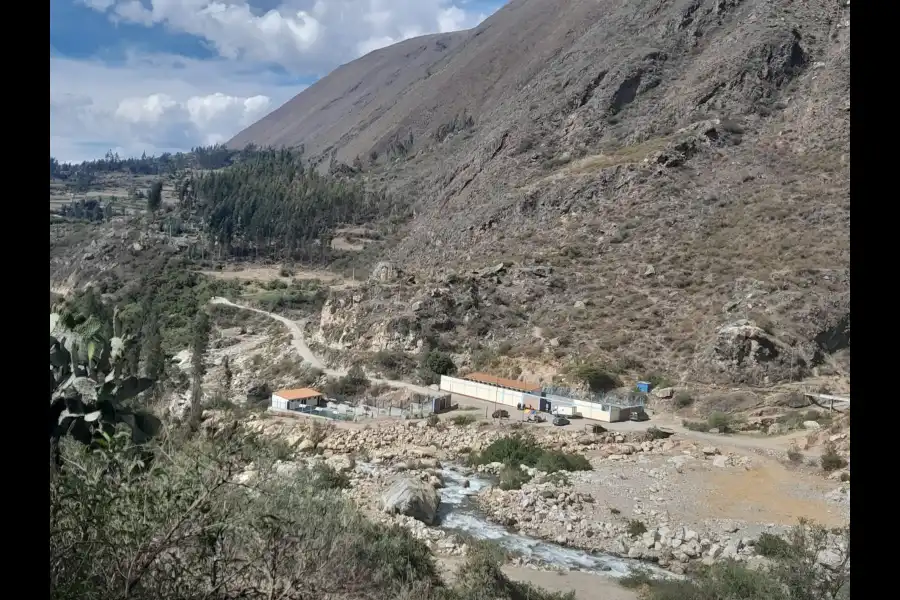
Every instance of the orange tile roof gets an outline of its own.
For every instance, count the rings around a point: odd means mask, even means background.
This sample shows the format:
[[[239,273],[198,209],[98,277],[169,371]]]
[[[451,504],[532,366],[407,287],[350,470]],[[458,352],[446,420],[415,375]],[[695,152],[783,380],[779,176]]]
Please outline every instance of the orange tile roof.
[[[508,388],[519,391],[526,392],[541,392],[541,386],[536,384],[532,384],[520,381],[497,377],[484,373],[477,372],[466,375],[465,379],[482,383]]]
[[[287,400],[298,400],[322,396],[321,392],[315,390],[310,388],[299,388],[297,389],[285,389],[274,392],[274,394],[279,396]]]

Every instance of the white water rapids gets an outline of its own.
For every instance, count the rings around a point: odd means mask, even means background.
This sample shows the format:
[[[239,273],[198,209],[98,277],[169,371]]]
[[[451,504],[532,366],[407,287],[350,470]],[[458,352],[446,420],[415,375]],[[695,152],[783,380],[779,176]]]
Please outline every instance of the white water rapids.
[[[512,553],[526,557],[533,561],[572,571],[582,571],[614,577],[623,577],[635,569],[642,569],[656,576],[669,578],[678,576],[659,567],[645,562],[602,554],[594,554],[581,550],[566,547],[509,531],[506,527],[493,523],[484,518],[471,499],[481,490],[494,485],[490,480],[474,475],[465,475],[451,466],[440,469],[444,485],[440,490],[441,504],[439,510],[440,528],[448,531],[464,533],[476,539],[491,540]],[[372,473],[378,468],[373,465],[357,464],[363,470]],[[467,479],[470,486],[463,487]]]

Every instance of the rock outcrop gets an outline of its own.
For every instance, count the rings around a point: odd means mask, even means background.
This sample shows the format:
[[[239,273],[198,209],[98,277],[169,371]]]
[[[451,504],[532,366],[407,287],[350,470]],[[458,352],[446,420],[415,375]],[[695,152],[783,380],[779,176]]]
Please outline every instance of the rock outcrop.
[[[412,517],[428,525],[433,525],[436,521],[438,508],[440,504],[440,498],[434,487],[412,477],[396,477],[381,496],[382,508],[387,514],[401,514]]]

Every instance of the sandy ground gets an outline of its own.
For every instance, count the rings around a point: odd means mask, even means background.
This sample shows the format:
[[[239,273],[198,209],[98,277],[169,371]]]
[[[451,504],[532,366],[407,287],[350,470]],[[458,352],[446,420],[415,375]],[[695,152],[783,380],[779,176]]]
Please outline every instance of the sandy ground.
[[[638,595],[633,591],[621,587],[615,579],[583,572],[552,572],[540,571],[523,567],[515,567],[507,565],[503,567],[503,571],[506,576],[513,580],[532,584],[554,592],[564,592],[574,591],[577,600],[638,600]],[[438,562],[445,570],[445,575],[452,581],[457,568],[463,563],[463,559],[456,557],[439,557]]]

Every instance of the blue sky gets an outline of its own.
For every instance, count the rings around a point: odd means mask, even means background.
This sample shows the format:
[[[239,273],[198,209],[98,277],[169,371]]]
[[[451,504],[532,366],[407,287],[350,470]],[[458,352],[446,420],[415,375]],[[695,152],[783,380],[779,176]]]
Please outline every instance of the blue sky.
[[[193,146],[221,142],[273,110],[334,68],[370,51],[413,36],[472,27],[497,10],[506,0],[50,0],[50,103],[51,155],[62,161],[77,161],[100,157],[111,149],[125,156],[185,150]]]

